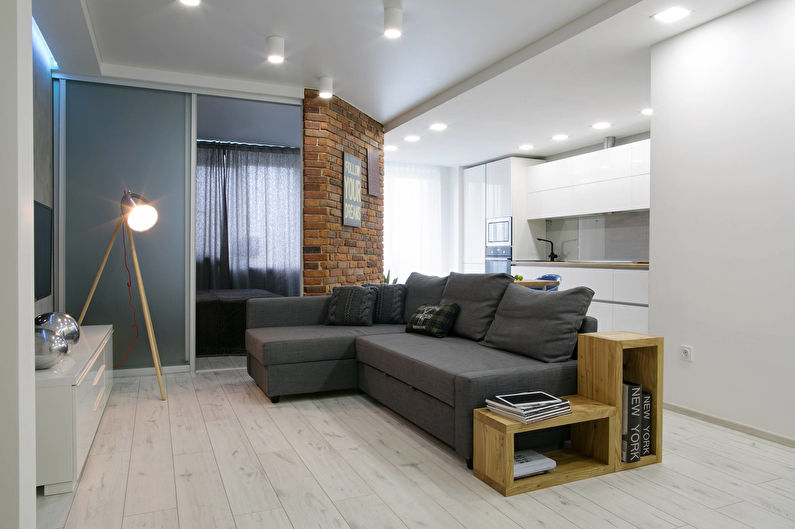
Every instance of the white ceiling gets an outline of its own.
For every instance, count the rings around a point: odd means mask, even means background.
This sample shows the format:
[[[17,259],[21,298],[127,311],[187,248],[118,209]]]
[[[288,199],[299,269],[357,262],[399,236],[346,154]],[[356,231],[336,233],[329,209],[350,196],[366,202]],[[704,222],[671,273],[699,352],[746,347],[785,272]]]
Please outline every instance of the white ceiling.
[[[398,146],[398,151],[386,153],[386,160],[449,166],[470,165],[511,154],[543,157],[600,143],[608,135],[623,137],[649,131],[650,119],[638,113],[642,108],[654,105],[650,98],[650,45],[751,2],[751,0],[680,0],[677,4],[689,7],[693,12],[688,18],[674,24],[662,25],[649,17],[672,4],[669,0],[645,0],[459,95],[452,97],[405,123],[387,123],[386,143]],[[436,121],[448,123],[448,129],[443,132],[431,132],[427,126]],[[597,121],[613,122],[611,129],[599,131],[590,128]],[[568,133],[569,141],[554,142],[550,137],[557,133]],[[421,141],[408,144],[402,139],[409,134],[421,135]],[[536,146],[531,152],[519,151],[518,146],[527,143]]]
[[[649,130],[649,120],[638,116],[638,110],[649,102],[649,45],[752,1],[748,0],[675,0],[695,12],[685,21],[665,27],[649,19],[650,15],[670,5],[672,0],[404,0],[404,36],[394,42],[384,38],[382,0],[203,0],[199,8],[187,8],[175,0],[33,0],[34,15],[64,73],[117,77],[252,94],[300,97],[302,87],[315,87],[319,76],[333,76],[335,94],[387,125],[387,142],[399,145],[399,151],[387,154],[387,159],[441,165],[467,165],[514,153],[521,142],[537,145],[530,155],[545,156],[600,142],[605,134],[623,136]],[[286,38],[286,63],[276,66],[266,62],[265,37],[275,34]],[[617,125],[606,133],[589,129],[596,120],[609,120]],[[429,132],[426,127],[437,119],[450,124],[446,132]],[[548,136],[561,131],[571,135],[569,142],[553,144]],[[410,145],[401,140],[408,133],[420,134],[423,141]]]

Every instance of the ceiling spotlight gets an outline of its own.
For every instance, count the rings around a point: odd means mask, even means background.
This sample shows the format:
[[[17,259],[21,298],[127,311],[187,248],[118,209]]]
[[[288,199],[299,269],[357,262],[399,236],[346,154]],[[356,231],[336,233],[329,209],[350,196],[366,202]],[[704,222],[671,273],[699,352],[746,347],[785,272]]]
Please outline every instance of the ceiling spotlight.
[[[412,143],[420,140],[420,136],[416,135],[408,135],[404,137],[404,141]]]
[[[402,33],[402,23],[403,21],[402,0],[384,0],[384,36],[389,39],[396,39],[401,37]]]
[[[398,150],[398,147],[395,145],[386,145],[385,144],[384,149],[386,152],[393,152]]]
[[[193,7],[198,6],[201,2],[201,0],[179,0],[183,5]]]
[[[529,151],[533,149],[535,147],[531,144],[523,144],[518,146],[519,150],[525,151]]]
[[[283,37],[277,36],[269,36],[267,39],[268,54],[267,59],[270,63],[276,64],[280,64],[284,62],[284,57],[285,41]]]
[[[333,94],[333,81],[331,77],[321,77],[319,81],[319,97],[325,99],[330,99]]]
[[[439,122],[438,123],[434,123],[429,126],[429,129],[433,131],[437,131],[438,132],[446,130],[447,126],[447,124]]]
[[[592,128],[598,130],[602,130],[610,128],[612,126],[610,122],[606,122],[602,121],[604,122],[597,122],[592,125]]]
[[[552,139],[555,141],[564,141],[568,139],[569,137],[567,134],[559,133],[554,135],[553,134]]]
[[[684,18],[689,15],[691,11],[682,7],[674,6],[658,13],[652,16],[654,19],[660,22],[665,23],[672,23],[680,20]]]
[[[653,108],[649,107],[645,107],[647,108],[644,108],[640,111],[642,115],[647,116],[651,116],[655,113],[654,112]]]

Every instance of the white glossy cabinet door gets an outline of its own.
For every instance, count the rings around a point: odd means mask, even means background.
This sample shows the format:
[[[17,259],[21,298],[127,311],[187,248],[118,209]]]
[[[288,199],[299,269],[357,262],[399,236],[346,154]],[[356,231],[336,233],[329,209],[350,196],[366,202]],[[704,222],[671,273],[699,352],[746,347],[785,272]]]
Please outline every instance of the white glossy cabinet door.
[[[643,334],[647,334],[648,330],[648,307],[644,306],[625,305],[619,304],[613,304],[613,322],[614,330],[618,330],[634,332]]]
[[[506,158],[485,165],[486,185],[486,218],[505,217],[512,215],[511,206],[511,158]]]
[[[613,270],[614,276],[613,299],[620,302],[642,304],[648,304],[648,270]]]
[[[463,187],[462,191],[463,197],[463,223],[462,227],[463,235],[463,261],[464,265],[472,264],[485,266],[485,226],[486,214],[485,205],[486,183],[486,171],[485,164],[463,170]]]
[[[610,303],[592,301],[587,313],[587,315],[595,318],[598,320],[597,325],[597,330],[600,332],[609,332],[615,330],[613,320],[613,309],[614,305]]]

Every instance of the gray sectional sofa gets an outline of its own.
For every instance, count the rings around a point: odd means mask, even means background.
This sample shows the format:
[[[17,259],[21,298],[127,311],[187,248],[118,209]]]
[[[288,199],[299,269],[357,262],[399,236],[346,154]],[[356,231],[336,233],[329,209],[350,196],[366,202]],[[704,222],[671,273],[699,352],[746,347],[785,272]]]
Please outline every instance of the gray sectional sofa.
[[[541,390],[558,396],[577,392],[576,344],[562,361],[543,361],[487,345],[491,336],[477,341],[461,335],[479,325],[494,326],[495,312],[510,281],[492,274],[451,274],[451,282],[467,287],[467,282],[491,281],[491,288],[459,288],[462,308],[456,325],[462,324],[457,334],[441,338],[405,332],[406,324],[377,324],[369,326],[325,325],[330,297],[253,299],[248,302],[246,342],[249,374],[272,401],[277,402],[280,396],[358,388],[452,447],[469,462],[472,456],[472,410],[484,406],[484,399],[500,393]],[[454,289],[440,290],[438,283],[447,279],[412,274],[406,284],[405,319],[421,304],[448,302]],[[576,322],[577,332],[595,332],[597,320],[586,316],[582,315]],[[572,325],[572,319],[564,321],[546,316],[546,327]],[[523,287],[511,284],[506,296],[525,296]],[[496,299],[484,304],[483,295],[491,295],[500,290]],[[557,293],[539,293],[534,296],[553,296]],[[555,298],[538,298],[547,304]],[[505,287],[493,286],[504,281]],[[482,321],[492,311],[489,321]]]

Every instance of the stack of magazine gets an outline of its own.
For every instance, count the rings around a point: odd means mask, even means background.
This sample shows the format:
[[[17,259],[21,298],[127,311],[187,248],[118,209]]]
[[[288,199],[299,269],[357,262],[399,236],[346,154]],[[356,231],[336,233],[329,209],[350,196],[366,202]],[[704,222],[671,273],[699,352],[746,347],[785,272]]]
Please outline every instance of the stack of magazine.
[[[550,471],[556,468],[556,461],[543,455],[533,450],[527,449],[516,451],[514,455],[514,479],[517,479]]]
[[[527,424],[571,413],[570,402],[543,392],[536,391],[499,395],[491,399],[486,399],[486,406],[490,411],[521,422]]]

